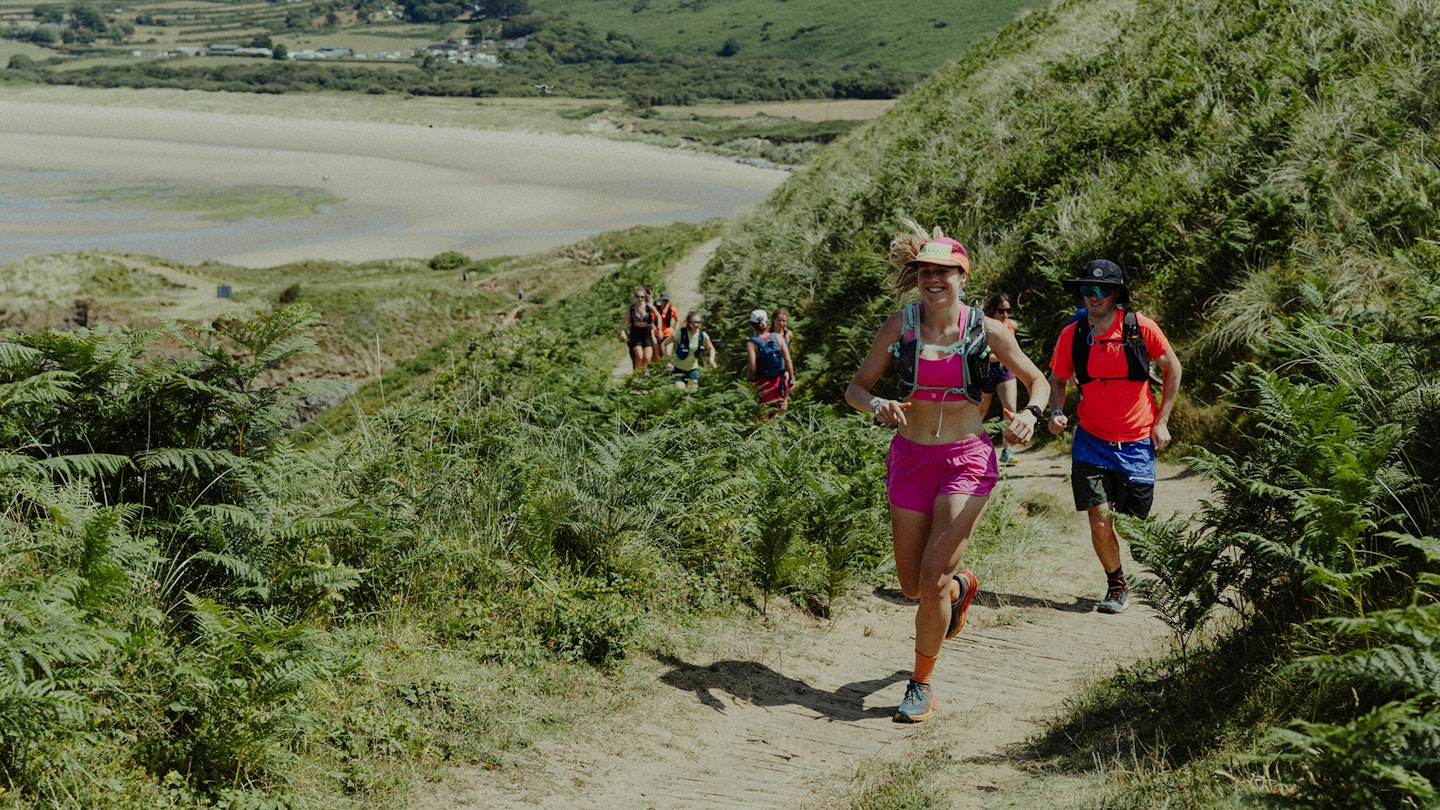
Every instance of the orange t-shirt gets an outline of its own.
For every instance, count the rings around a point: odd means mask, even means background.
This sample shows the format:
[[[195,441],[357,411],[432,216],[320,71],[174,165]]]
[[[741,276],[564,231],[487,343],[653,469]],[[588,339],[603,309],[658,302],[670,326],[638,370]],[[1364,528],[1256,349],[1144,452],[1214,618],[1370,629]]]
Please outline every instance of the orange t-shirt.
[[[1117,308],[1111,326],[1104,334],[1094,335],[1088,362],[1088,373],[1096,379],[1082,386],[1078,414],[1080,425],[1090,434],[1105,441],[1120,442],[1138,441],[1149,437],[1159,409],[1148,381],[1125,380],[1129,367],[1123,345],[1123,310]],[[1050,362],[1051,371],[1062,380],[1073,380],[1072,342],[1078,329],[1085,340],[1090,323],[1084,317],[1062,329]],[[1159,358],[1170,350],[1168,341],[1156,322],[1137,312],[1137,322],[1150,358]]]

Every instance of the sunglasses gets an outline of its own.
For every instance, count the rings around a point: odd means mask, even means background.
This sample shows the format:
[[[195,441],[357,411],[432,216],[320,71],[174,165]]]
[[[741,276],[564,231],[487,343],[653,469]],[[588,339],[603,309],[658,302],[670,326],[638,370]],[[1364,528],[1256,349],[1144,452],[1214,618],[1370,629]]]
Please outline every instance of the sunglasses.
[[[1113,289],[1107,285],[1080,285],[1079,292],[1083,297],[1106,298],[1113,294]]]
[[[703,322],[699,321],[689,321],[688,324],[690,326],[701,326]]]
[[[636,294],[635,293],[634,298],[639,299],[646,297],[642,294]]]
[[[1001,308],[997,310],[997,313],[1004,314],[1008,314],[1012,312],[1012,309],[1008,308]]]

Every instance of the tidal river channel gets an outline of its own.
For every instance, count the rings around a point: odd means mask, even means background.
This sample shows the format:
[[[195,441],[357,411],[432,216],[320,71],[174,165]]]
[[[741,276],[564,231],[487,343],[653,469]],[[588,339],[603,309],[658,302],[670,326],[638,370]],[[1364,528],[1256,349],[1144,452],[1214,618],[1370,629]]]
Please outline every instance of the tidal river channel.
[[[594,233],[632,226],[733,217],[762,198],[788,176],[783,171],[744,164],[726,158],[591,137],[344,121],[324,121],[156,109],[97,107],[0,100],[0,265],[42,253],[111,249],[190,263],[217,261],[248,267],[267,267],[304,259],[360,261],[401,257],[426,258],[451,249],[477,258],[526,253],[560,246]]]

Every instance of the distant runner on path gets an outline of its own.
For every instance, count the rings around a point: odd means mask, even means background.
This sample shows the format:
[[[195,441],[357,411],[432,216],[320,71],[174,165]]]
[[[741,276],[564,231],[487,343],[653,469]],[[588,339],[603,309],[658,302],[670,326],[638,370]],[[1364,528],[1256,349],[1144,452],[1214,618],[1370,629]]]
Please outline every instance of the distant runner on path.
[[[700,354],[707,355],[709,368],[713,369],[717,367],[716,352],[709,336],[703,329],[703,321],[698,311],[692,310],[686,314],[685,324],[670,337],[665,339],[665,347],[673,358],[671,364],[675,374],[675,387],[693,390],[698,388],[700,376]]]
[[[671,303],[669,291],[661,291],[658,302],[655,306],[659,319],[656,325],[657,338],[656,342],[657,350],[657,358],[668,356],[667,341],[674,333],[679,317],[676,307]]]
[[[1017,385],[1014,373],[999,362],[991,362],[989,370],[995,398],[1003,410],[1015,411],[1017,407]],[[986,315],[1008,326],[1013,336],[1016,332],[1016,323],[1011,317],[1013,305],[1008,294],[1001,292],[993,295],[987,300],[984,309]],[[999,462],[1003,465],[1015,465],[1015,456],[1013,448],[1006,444],[1000,451]]]
[[[768,327],[768,314],[762,308],[751,311],[749,322],[754,333],[746,342],[749,378],[759,393],[761,405],[761,420],[787,410],[790,385],[794,371],[788,344]]]
[[[1123,571],[1118,534],[1109,513],[1113,511],[1143,519],[1149,515],[1154,496],[1156,454],[1171,442],[1168,421],[1176,401],[1182,375],[1181,364],[1155,320],[1118,306],[1131,300],[1120,266],[1101,258],[1087,264],[1080,278],[1065,280],[1065,288],[1082,296],[1086,309],[1061,331],[1050,362],[1051,372],[1050,433],[1058,435],[1070,424],[1063,410],[1069,379],[1075,378],[1082,394],[1077,411],[1078,423],[1072,445],[1072,489],[1076,510],[1087,512],[1092,545],[1107,577],[1107,593],[1097,606],[1098,613],[1118,614],[1128,607],[1128,584]],[[1150,358],[1154,358],[1164,374],[1161,402],[1157,407],[1151,387]]]
[[[887,458],[886,486],[890,504],[897,576],[904,595],[916,600],[914,667],[902,702],[892,717],[897,722],[922,722],[933,715],[936,704],[930,681],[943,641],[957,635],[965,624],[966,611],[978,590],[978,578],[968,568],[956,570],[999,476],[994,446],[983,425],[991,354],[1015,373],[1029,393],[1030,403],[1020,412],[1003,411],[1005,441],[1023,445],[1031,439],[1051,390],[1042,372],[1021,350],[1007,326],[962,303],[962,287],[971,266],[965,246],[935,230],[930,238],[912,222],[913,232],[899,232],[891,243],[890,260],[897,270],[893,285],[900,296],[917,289],[921,300],[886,320],[846,391],[846,401],[859,411],[873,413],[877,424],[899,425]],[[894,365],[903,402],[874,395],[872,389],[887,367]]]
[[[642,286],[635,288],[631,305],[627,308],[621,331],[622,340],[626,340],[630,353],[633,371],[643,370],[654,358],[655,348],[655,328],[659,321],[659,315],[654,306],[650,304],[646,288]]]

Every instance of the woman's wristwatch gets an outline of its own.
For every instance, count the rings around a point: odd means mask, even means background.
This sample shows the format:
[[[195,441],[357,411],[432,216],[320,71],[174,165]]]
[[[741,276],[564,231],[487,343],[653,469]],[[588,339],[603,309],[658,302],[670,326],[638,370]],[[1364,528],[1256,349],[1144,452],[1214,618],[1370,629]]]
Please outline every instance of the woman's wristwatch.
[[[1042,410],[1038,405],[1032,404],[1028,404],[1023,410],[1028,411],[1034,415],[1037,424],[1044,420],[1042,418]]]

